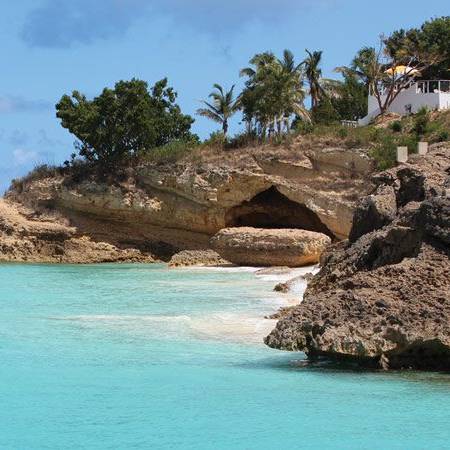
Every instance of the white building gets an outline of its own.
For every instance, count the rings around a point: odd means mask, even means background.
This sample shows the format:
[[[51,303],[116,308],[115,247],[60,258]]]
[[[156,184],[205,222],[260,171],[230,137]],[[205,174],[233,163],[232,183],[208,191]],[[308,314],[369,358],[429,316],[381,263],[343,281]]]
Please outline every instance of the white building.
[[[397,113],[401,115],[407,115],[413,113],[417,113],[420,108],[425,107],[431,110],[439,110],[450,109],[450,80],[425,80],[421,81],[412,81],[409,87],[401,91],[389,107],[388,106],[387,112]],[[380,114],[379,105],[377,99],[374,95],[369,95],[368,100],[368,115],[358,121],[358,125],[367,125],[376,117]],[[384,103],[387,94],[383,94],[380,101]]]

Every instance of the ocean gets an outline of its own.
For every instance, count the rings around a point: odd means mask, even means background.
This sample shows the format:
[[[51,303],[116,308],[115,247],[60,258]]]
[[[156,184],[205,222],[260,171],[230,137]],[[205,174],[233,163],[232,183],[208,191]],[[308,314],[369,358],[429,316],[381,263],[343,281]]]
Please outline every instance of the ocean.
[[[436,373],[363,371],[328,363],[308,364],[303,354],[278,351],[265,347],[261,340],[275,324],[263,318],[295,298],[271,291],[279,277],[271,275],[262,276],[249,269],[170,269],[163,265],[38,265],[0,264],[0,449],[381,449],[450,449],[450,375]]]

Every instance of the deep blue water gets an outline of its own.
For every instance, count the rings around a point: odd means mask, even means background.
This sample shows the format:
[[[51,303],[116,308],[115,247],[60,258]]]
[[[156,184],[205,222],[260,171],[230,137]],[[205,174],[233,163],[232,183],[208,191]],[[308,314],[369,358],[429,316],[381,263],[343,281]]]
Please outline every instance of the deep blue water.
[[[223,272],[200,270],[170,270],[161,265],[50,266],[40,265],[0,265],[0,448],[7,449],[443,449],[450,448],[450,376],[442,374],[359,372],[328,366],[307,366],[301,354],[284,353],[266,348],[260,341],[269,325],[259,318],[279,307],[281,297],[272,293],[273,281],[258,279],[250,272]]]

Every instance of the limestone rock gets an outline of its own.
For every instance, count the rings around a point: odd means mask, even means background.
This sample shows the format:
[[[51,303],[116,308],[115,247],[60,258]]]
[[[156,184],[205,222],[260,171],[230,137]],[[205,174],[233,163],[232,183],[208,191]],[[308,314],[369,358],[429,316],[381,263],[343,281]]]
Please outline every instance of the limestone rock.
[[[392,186],[380,186],[373,195],[368,196],[363,199],[356,209],[349,238],[350,242],[354,242],[361,236],[371,231],[379,229],[391,222],[395,218],[397,211],[397,205],[395,191]]]
[[[343,242],[328,248],[322,258],[323,267],[309,284],[302,303],[283,314],[275,329],[265,340],[267,345],[280,349],[305,351],[311,357],[322,356],[333,359],[356,361],[364,365],[395,369],[404,368],[450,371],[450,199],[443,188],[450,165],[450,148],[440,149],[421,158],[412,158],[411,162],[379,175],[380,186],[394,187],[399,208],[395,217],[383,227],[363,234],[354,242]],[[359,218],[368,212],[362,201]]]
[[[211,239],[211,245],[221,256],[235,264],[253,266],[281,266],[298,267],[318,262],[321,254],[331,241],[329,237],[323,234],[299,229],[261,229],[248,227],[224,228]]]
[[[323,233],[344,240],[350,232],[353,214],[358,198],[372,189],[370,174],[373,170],[373,162],[365,150],[329,148],[304,148],[304,144],[294,144],[288,148],[265,145],[253,148],[229,150],[194,160],[187,159],[168,164],[147,163],[128,169],[126,180],[100,181],[94,175],[75,180],[63,175],[41,179],[26,178],[15,185],[6,195],[10,201],[27,206],[39,213],[51,210],[68,220],[78,234],[90,236],[94,240],[108,240],[113,234],[112,245],[118,244],[151,251],[166,260],[179,250],[200,250],[208,248],[209,239],[223,228],[238,226],[261,228],[299,228]]]
[[[220,257],[220,255],[211,249],[205,250],[185,250],[180,252],[173,255],[169,262],[169,267],[205,266],[220,266],[229,265],[229,262]]]

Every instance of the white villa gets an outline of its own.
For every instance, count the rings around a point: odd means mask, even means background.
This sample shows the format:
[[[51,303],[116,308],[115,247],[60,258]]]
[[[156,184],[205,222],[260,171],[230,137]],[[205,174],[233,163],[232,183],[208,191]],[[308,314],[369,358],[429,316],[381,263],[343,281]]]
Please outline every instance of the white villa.
[[[426,107],[431,110],[439,110],[450,109],[450,80],[411,80],[409,87],[400,92],[396,98],[386,111],[396,113],[402,115],[406,115],[418,112],[419,108]],[[373,119],[380,114],[380,111],[377,99],[374,95],[369,94],[368,101],[368,115],[358,121],[358,125],[367,125]],[[386,98],[383,95],[382,101]]]

